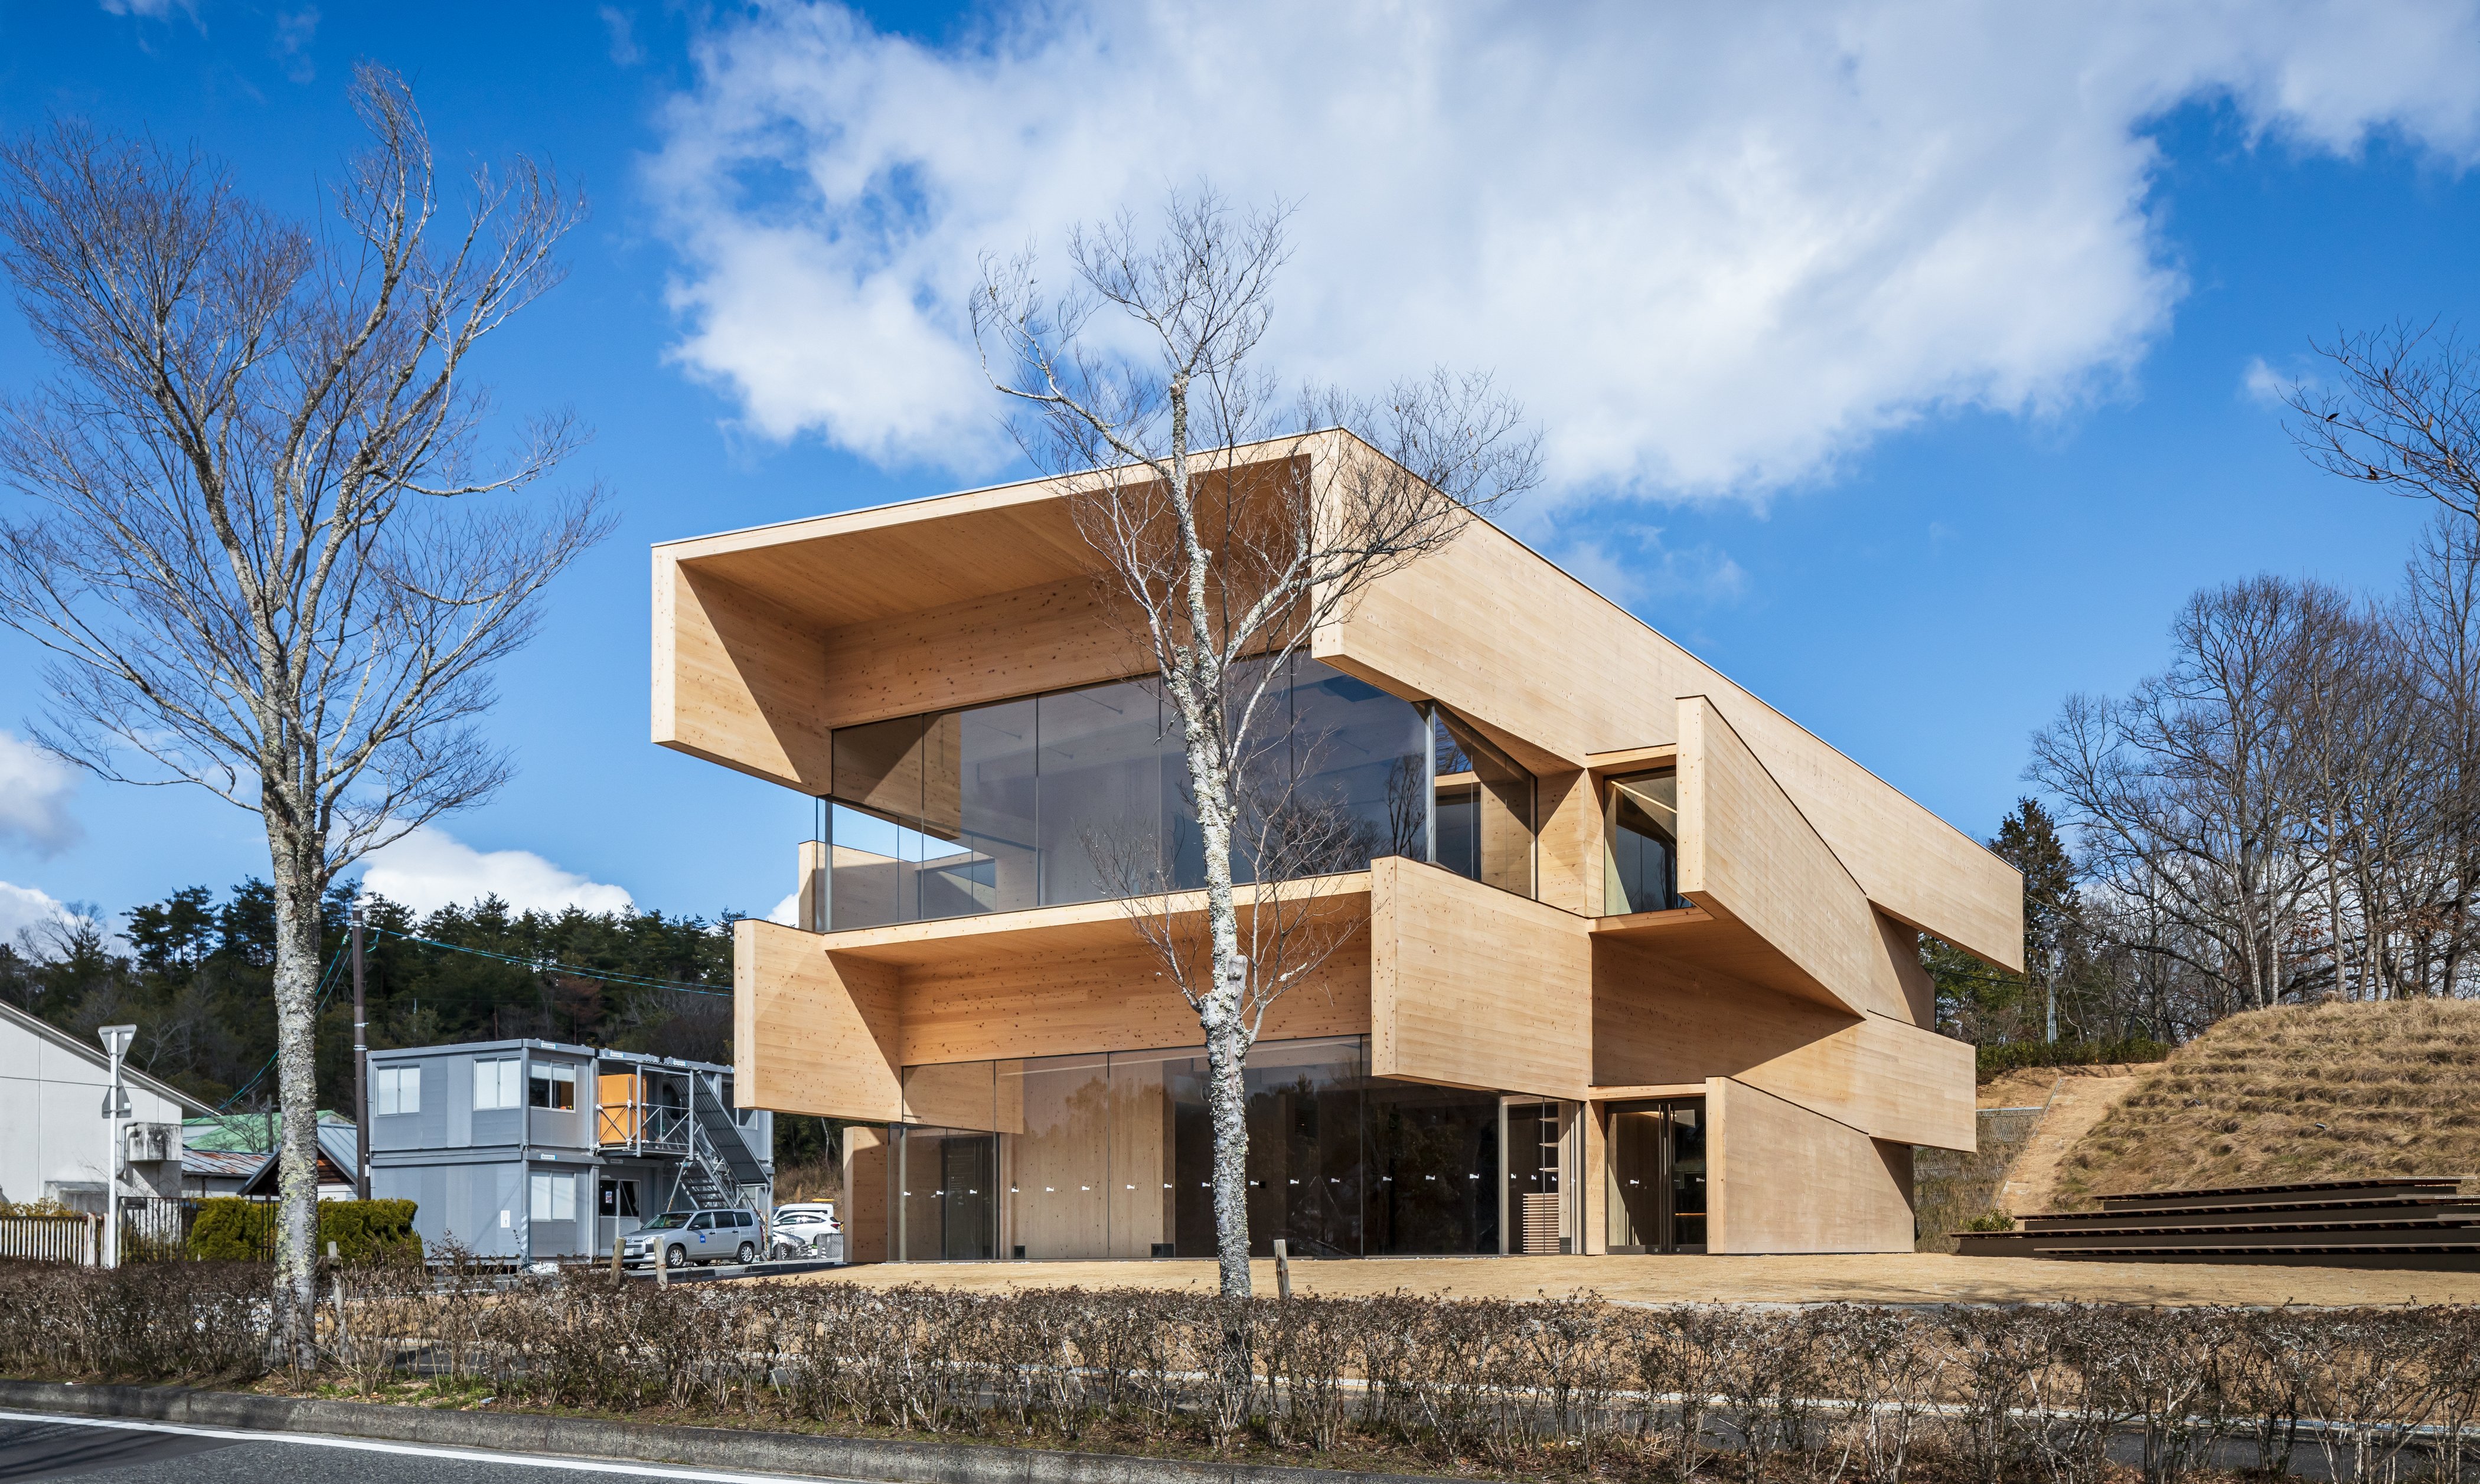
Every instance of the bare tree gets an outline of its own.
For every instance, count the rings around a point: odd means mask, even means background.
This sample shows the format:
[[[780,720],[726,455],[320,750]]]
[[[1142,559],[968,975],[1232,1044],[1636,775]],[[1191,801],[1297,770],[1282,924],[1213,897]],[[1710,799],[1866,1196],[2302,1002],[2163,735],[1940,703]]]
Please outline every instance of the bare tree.
[[[985,262],[971,319],[993,382],[1023,414],[1011,424],[1030,459],[1071,481],[1076,525],[1102,563],[1105,595],[1157,678],[1179,728],[1203,858],[1203,923],[1177,922],[1159,892],[1130,906],[1204,1031],[1214,1150],[1213,1195],[1222,1292],[1249,1293],[1244,1069],[1269,1007],[1338,939],[1309,879],[1350,854],[1331,815],[1297,794],[1274,758],[1286,668],[1316,627],[1342,618],[1372,583],[1452,542],[1471,519],[1537,480],[1538,442],[1487,379],[1435,373],[1368,401],[1316,389],[1286,397],[1253,358],[1271,318],[1273,279],[1286,257],[1283,206],[1244,217],[1205,189],[1169,200],[1159,240],[1143,241],[1129,216],[1070,237],[1074,288],[1053,301],[1040,291],[1031,255]]]
[[[2292,953],[2304,899],[2313,884],[2312,860],[2300,842],[2303,809],[2296,686],[2303,631],[2336,597],[2329,592],[2264,577],[2197,594],[2176,621],[2174,662],[2124,700],[2071,696],[2055,724],[2035,737],[2029,777],[2061,797],[2084,845],[2086,869],[2107,889],[2149,902],[2174,930],[2149,948],[2173,954],[2228,988],[2227,1010],[2269,1006],[2284,997],[2300,966]]]
[[[2469,521],[2480,521],[2480,354],[2450,330],[2402,321],[2377,331],[2347,333],[2311,347],[2333,369],[2336,380],[2329,386],[2299,379],[2285,392],[2291,436],[2311,461],[2339,476],[2408,498],[2433,499]]]
[[[530,160],[475,173],[464,219],[443,224],[426,127],[399,76],[364,65],[350,98],[372,140],[332,190],[339,228],[319,233],[243,199],[220,164],[66,122],[0,149],[0,238],[27,321],[59,367],[55,378],[0,405],[0,473],[31,502],[0,543],[0,618],[51,650],[48,749],[110,780],[200,785],[263,819],[273,888],[282,1208],[275,1292],[287,1362],[311,1366],[315,1215],[314,1011],[321,972],[321,899],[341,868],[423,822],[486,796],[505,778],[506,760],[476,729],[493,697],[487,668],[531,636],[543,587],[607,527],[592,490],[545,509],[495,501],[546,476],[582,438],[565,416],[530,422],[497,468],[478,472],[474,449],[491,409],[464,373],[470,351],[560,277],[552,250],[582,208]]]

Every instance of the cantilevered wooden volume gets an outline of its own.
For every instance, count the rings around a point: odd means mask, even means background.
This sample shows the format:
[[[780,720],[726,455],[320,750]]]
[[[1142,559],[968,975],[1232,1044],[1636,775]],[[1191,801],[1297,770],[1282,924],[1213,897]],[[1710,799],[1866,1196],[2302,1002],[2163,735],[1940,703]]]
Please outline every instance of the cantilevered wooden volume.
[[[1447,549],[1386,576],[1288,664],[1286,714],[1316,729],[1313,787],[1366,823],[1362,851],[1334,875],[1280,887],[1312,912],[1330,950],[1283,985],[1248,1068],[1252,1234],[1308,1252],[1880,1251],[1910,1247],[1912,1148],[1972,1146],[1972,1048],[1939,1034],[1917,940],[1928,932],[2007,970],[2021,966],[2020,880],[2002,860],[1497,528],[1477,521]],[[1184,794],[1133,653],[1057,481],[1035,481],[655,548],[654,740],[825,801],[828,835],[787,852],[799,921],[736,928],[736,1087],[745,1105],[846,1119],[851,1250],[865,1259],[1158,1256],[1196,1250],[1204,1196],[1201,1032],[1130,913],[1176,922],[1202,907],[1193,896],[1111,901],[1083,851],[1135,830],[1178,859]],[[1277,460],[1369,456],[1344,434],[1234,455],[1240,489]]]

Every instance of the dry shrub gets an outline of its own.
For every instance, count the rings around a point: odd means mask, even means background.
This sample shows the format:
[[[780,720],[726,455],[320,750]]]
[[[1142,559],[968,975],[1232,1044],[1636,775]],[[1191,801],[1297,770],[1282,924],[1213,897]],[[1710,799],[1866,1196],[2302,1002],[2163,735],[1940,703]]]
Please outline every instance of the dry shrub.
[[[2460,1481],[2475,1452],[2461,1434],[2480,1412],[2480,1319],[2471,1309],[2247,1312],[2071,1305],[1946,1309],[1935,1316],[1873,1306],[1617,1308],[1587,1296],[1532,1303],[1389,1295],[1227,1303],[1211,1295],[1066,1289],[978,1295],[930,1288],[766,1282],[660,1286],[590,1272],[549,1281],[488,1275],[453,1256],[443,1264],[351,1266],[326,1275],[320,1335],[329,1377],[368,1395],[406,1381],[485,1384],[507,1403],[933,1434],[992,1433],[1106,1447],[1190,1448],[1252,1441],[1314,1459],[1351,1452],[1511,1474],[1693,1479],[1725,1473],[1748,1484],[2103,1484],[2131,1451],[2147,1484],[2180,1484],[2226,1435],[2251,1438],[2261,1472],[2278,1477],[2302,1446],[2320,1451],[2326,1476],[2387,1482],[2408,1471]],[[266,1268],[195,1263],[148,1265],[109,1274],[46,1265],[0,1265],[0,1372],[209,1382],[257,1376],[269,1351]],[[1235,1325],[1251,1369],[1238,1380],[1223,1365]]]

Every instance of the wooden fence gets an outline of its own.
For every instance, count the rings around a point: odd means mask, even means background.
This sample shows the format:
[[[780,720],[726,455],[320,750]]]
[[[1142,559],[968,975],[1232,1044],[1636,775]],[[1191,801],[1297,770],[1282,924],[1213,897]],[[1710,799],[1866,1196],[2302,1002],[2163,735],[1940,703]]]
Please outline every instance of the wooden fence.
[[[70,1262],[90,1266],[97,1262],[102,1219],[84,1213],[48,1215],[0,1215],[0,1258]]]

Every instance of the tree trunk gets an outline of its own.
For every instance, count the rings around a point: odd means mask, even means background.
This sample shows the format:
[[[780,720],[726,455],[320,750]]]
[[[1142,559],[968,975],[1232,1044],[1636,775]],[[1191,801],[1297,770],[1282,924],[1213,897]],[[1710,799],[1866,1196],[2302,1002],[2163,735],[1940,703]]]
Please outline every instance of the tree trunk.
[[[267,810],[274,905],[275,948],[273,976],[280,1139],[277,1154],[278,1196],[273,1300],[278,1322],[272,1329],[285,1352],[274,1359],[303,1370],[316,1369],[317,1095],[315,1078],[315,1007],[321,972],[321,846],[303,840],[286,822],[297,814],[271,798]]]

